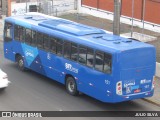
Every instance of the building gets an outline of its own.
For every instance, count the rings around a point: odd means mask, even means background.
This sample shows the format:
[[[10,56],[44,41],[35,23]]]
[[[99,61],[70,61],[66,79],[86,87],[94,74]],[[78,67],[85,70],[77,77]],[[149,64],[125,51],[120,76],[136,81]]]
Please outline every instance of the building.
[[[8,8],[7,4],[7,0],[0,0],[0,15],[7,15],[7,6]]]
[[[147,22],[152,23],[159,25],[160,23],[160,13],[159,15],[160,7],[160,0],[121,0],[121,16],[122,16],[130,18],[133,16],[135,20],[136,19],[141,21],[143,20]],[[81,6],[88,8],[91,10],[95,10],[103,12],[107,12],[113,14],[114,8],[114,0],[81,0]],[[133,3],[135,4],[132,4]],[[132,11],[133,10],[135,11]]]
[[[121,6],[121,17],[129,19],[131,21],[133,15],[134,20],[137,21],[143,21],[143,20],[147,23],[153,26],[159,26],[160,28],[160,15],[158,11],[160,11],[160,0],[121,0],[122,5]],[[106,17],[106,13],[109,14],[113,15],[114,7],[114,0],[71,0],[74,1],[79,1],[78,4],[79,12],[90,14],[98,17],[109,18],[107,17]],[[48,1],[46,0],[8,0],[8,14],[11,15],[12,11],[11,10],[11,2],[20,3],[20,2],[25,4],[25,3],[30,1],[35,2],[41,2]],[[7,12],[6,11],[6,2],[7,0],[0,0],[3,2],[2,5],[3,13]],[[47,0],[49,1],[57,1],[59,0]],[[68,1],[70,0],[66,0],[64,1]],[[110,16],[111,18],[113,17],[111,16]],[[134,1],[134,5],[133,3]]]

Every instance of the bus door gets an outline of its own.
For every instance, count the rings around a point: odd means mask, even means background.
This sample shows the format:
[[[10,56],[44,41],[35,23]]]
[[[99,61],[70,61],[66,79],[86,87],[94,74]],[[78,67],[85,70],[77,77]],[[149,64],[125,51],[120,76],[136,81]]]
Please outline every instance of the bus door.
[[[4,32],[4,54],[7,59],[14,60],[13,47],[12,49],[13,44],[12,46],[13,43],[12,41],[13,39],[13,24],[6,22],[5,21]]]

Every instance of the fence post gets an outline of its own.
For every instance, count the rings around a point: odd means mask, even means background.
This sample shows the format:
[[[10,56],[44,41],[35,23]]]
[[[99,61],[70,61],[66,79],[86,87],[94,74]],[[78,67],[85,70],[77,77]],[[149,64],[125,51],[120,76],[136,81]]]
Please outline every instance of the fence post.
[[[114,0],[114,17],[113,30],[113,34],[118,35],[120,34],[120,10],[121,6],[120,8],[121,4],[121,0]]]
[[[56,7],[56,18],[58,13],[57,14],[58,11]]]
[[[74,0],[74,9],[77,10],[78,9],[77,5],[78,7],[78,0]]]
[[[82,17],[81,15],[80,17],[80,15],[77,11],[76,16],[77,22],[79,22],[81,16]]]

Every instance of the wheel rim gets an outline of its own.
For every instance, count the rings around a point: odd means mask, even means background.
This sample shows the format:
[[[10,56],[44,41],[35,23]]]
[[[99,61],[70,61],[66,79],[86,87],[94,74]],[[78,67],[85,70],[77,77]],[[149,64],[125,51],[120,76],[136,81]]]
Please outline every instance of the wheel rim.
[[[19,63],[19,67],[23,67],[23,63],[24,64],[22,59],[20,59],[18,63]]]
[[[68,89],[70,92],[74,92],[75,89],[75,85],[73,81],[70,81],[68,84]]]

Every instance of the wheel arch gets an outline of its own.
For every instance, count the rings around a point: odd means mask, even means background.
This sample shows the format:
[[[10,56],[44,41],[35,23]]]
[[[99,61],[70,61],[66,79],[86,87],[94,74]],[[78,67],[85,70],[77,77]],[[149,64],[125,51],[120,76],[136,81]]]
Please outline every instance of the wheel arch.
[[[66,85],[66,81],[68,77],[71,77],[75,79],[74,80],[76,79],[72,76],[74,75],[68,74],[66,74],[65,77],[65,83]]]
[[[17,62],[17,58],[20,56],[23,56],[19,53],[16,53],[15,56],[15,62]]]
[[[65,85],[68,92],[70,94],[74,96],[80,95],[79,94],[79,92],[78,88],[77,84],[78,86],[76,78],[72,75],[70,74],[66,74],[65,77]],[[67,80],[69,77],[73,78],[73,80],[75,84],[74,91],[70,91],[69,89]],[[69,79],[69,81],[70,81],[70,80]]]

